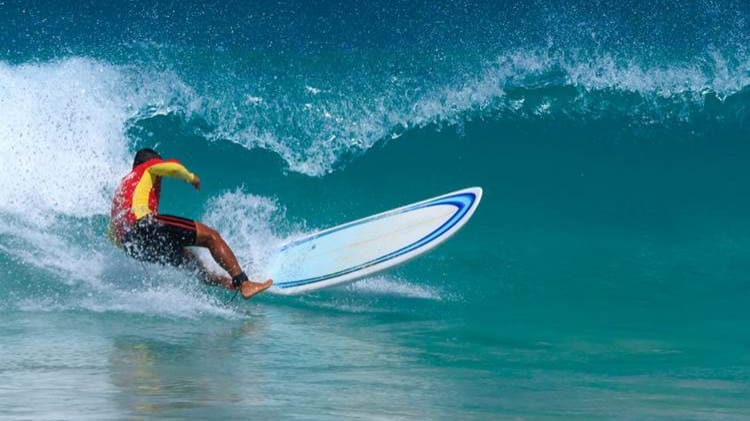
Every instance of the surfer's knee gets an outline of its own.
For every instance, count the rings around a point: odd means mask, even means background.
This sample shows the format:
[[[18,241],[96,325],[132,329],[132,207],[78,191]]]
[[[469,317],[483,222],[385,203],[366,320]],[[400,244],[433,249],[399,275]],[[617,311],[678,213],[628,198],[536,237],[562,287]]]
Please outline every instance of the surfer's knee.
[[[196,223],[197,229],[197,236],[196,241],[197,245],[205,246],[209,247],[222,241],[220,234],[215,230],[205,225],[200,223]]]

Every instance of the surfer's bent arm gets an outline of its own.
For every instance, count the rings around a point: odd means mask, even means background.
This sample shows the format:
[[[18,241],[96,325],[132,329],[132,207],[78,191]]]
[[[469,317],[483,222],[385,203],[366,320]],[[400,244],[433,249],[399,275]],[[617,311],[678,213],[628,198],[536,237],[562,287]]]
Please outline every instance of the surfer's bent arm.
[[[180,179],[188,183],[194,184],[197,178],[197,176],[176,160],[167,160],[151,166],[147,169],[153,176],[170,177]]]

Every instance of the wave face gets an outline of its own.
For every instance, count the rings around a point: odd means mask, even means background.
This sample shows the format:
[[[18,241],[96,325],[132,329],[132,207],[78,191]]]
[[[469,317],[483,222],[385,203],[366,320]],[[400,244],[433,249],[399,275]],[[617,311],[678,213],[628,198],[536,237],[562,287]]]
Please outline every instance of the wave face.
[[[420,396],[373,395],[355,380],[344,385],[372,397],[369,406],[336,400],[344,417],[464,418],[466,407],[487,408],[477,418],[509,414],[569,415],[576,409],[562,404],[546,412],[526,390],[548,390],[554,402],[578,402],[592,414],[611,417],[612,410],[590,402],[625,402],[643,417],[685,417],[706,411],[745,415],[734,391],[747,388],[745,297],[750,245],[746,164],[750,155],[750,6],[744,1],[637,2],[449,2],[271,2],[206,4],[202,2],[105,4],[91,0],[78,5],[0,3],[0,312],[12,320],[58,326],[69,318],[83,323],[78,343],[113,342],[117,351],[108,365],[124,360],[149,365],[148,348],[165,374],[172,372],[172,347],[204,349],[185,379],[223,371],[207,362],[220,345],[200,341],[227,326],[256,320],[259,327],[224,333],[280,372],[279,378],[299,378],[296,369],[318,364],[298,350],[309,348],[343,380],[348,365],[388,390],[397,381],[415,391],[414,379],[446,378]],[[335,290],[295,298],[267,296],[250,305],[224,305],[232,296],[197,284],[192,274],[129,261],[104,238],[112,191],[130,166],[133,152],[148,145],[184,162],[204,180],[199,194],[177,182],[165,182],[161,211],[199,219],[221,231],[253,278],[262,277],[269,252],[290,238],[464,187],[483,186],[485,197],[472,221],[444,246],[391,272]],[[159,389],[151,383],[128,387],[118,378],[127,396],[146,399],[99,415],[111,418],[143,413],[126,408],[172,408],[142,391]],[[304,396],[261,368],[230,379],[233,385],[264,378],[275,395]],[[211,398],[203,409],[236,418],[219,397]],[[50,405],[38,418],[75,414]],[[18,366],[0,347],[0,371]],[[34,354],[49,343],[23,350],[9,339],[18,354]],[[129,343],[145,331],[160,332],[144,342]],[[163,393],[182,403],[180,392],[163,385]],[[273,358],[294,354],[292,369]],[[15,401],[0,397],[0,408],[17,408]],[[447,405],[456,392],[466,406]],[[394,362],[404,368],[404,378],[391,372]],[[33,335],[57,337],[55,331],[41,329]],[[250,329],[256,344],[241,342]],[[316,384],[333,395],[337,386]],[[0,323],[1,336],[14,330]],[[659,385],[645,385],[644,374]]]
[[[6,53],[15,62],[47,56],[56,61],[85,57],[100,60],[100,65],[116,64],[137,68],[138,77],[130,82],[132,91],[146,79],[159,79],[177,89],[144,102],[142,98],[130,105],[138,110],[178,101],[190,109],[178,109],[209,140],[230,140],[248,149],[265,148],[281,156],[289,170],[315,176],[326,174],[380,143],[410,130],[431,125],[460,126],[471,119],[548,113],[585,118],[618,114],[642,124],[661,124],[699,118],[722,119],[728,114],[740,121],[746,114],[737,115],[734,102],[743,102],[749,79],[750,55],[745,2],[709,6],[703,2],[689,2],[676,9],[666,2],[645,7],[638,2],[607,3],[587,2],[568,9],[544,2],[530,6],[460,2],[450,5],[410,2],[387,8],[371,5],[345,12],[327,4],[294,5],[260,4],[246,10],[229,5],[211,6],[189,2],[182,9],[166,9],[160,5],[105,9],[93,3],[87,20],[63,19],[40,34],[28,33],[23,21],[14,21],[5,37],[14,37],[5,44],[21,46]],[[70,10],[48,5],[18,14],[40,19],[53,14],[69,16]],[[374,22],[378,30],[364,31],[364,22]],[[118,38],[125,29],[136,37],[126,40]],[[439,27],[426,23],[438,16]],[[316,16],[313,20],[293,17]],[[186,94],[194,97],[184,104]]]

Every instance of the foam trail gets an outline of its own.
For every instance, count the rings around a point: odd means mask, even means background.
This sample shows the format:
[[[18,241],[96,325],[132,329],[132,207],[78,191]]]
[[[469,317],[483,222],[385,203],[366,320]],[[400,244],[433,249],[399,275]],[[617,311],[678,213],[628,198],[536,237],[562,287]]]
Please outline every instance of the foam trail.
[[[344,290],[359,293],[365,293],[381,295],[391,295],[400,297],[442,301],[442,295],[438,290],[432,287],[421,285],[415,285],[401,279],[385,276],[377,276],[355,282],[344,287]]]

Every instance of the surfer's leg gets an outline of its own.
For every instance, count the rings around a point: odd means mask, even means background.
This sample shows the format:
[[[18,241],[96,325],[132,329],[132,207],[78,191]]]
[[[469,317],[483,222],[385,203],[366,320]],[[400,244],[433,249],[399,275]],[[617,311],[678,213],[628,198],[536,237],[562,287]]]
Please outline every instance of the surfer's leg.
[[[244,298],[248,298],[266,289],[271,286],[272,281],[268,280],[263,283],[258,283],[249,281],[240,266],[233,252],[218,232],[202,223],[196,222],[197,234],[196,245],[208,248],[213,258],[221,267],[227,271],[232,278],[232,285],[239,284],[240,290]]]
[[[232,280],[229,276],[218,274],[207,267],[205,263],[199,259],[197,255],[186,247],[183,251],[184,257],[184,265],[187,269],[195,271],[199,278],[206,283],[212,285],[222,286],[229,289],[232,289]]]
[[[208,248],[215,261],[233,277],[238,276],[243,272],[233,252],[218,232],[207,226],[196,221],[197,232],[196,245]]]

